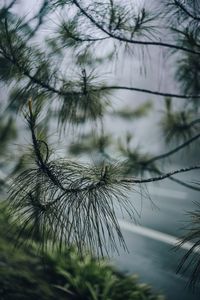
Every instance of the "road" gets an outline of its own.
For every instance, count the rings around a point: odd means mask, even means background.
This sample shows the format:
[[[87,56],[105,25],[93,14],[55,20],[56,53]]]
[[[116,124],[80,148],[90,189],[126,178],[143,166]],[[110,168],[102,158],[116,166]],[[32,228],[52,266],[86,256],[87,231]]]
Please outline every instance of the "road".
[[[113,254],[111,257],[112,262],[122,271],[129,274],[138,273],[141,282],[145,282],[151,284],[155,291],[165,294],[167,299],[172,300],[195,300],[199,299],[200,290],[197,286],[195,293],[188,289],[187,284],[189,279],[186,275],[182,277],[176,274],[176,270],[181,257],[186,253],[186,249],[183,248],[176,251],[173,247],[176,242],[176,237],[180,236],[183,232],[183,228],[189,216],[185,213],[195,208],[193,201],[198,201],[199,197],[198,192],[192,191],[186,188],[179,188],[179,186],[167,181],[160,184],[149,185],[149,193],[151,200],[147,198],[142,200],[143,204],[141,209],[141,198],[135,194],[130,195],[141,217],[138,217],[138,226],[126,216],[123,220],[118,212],[119,222],[125,238],[129,253],[124,252],[124,250],[119,248],[119,254]],[[185,245],[186,248],[191,245]]]

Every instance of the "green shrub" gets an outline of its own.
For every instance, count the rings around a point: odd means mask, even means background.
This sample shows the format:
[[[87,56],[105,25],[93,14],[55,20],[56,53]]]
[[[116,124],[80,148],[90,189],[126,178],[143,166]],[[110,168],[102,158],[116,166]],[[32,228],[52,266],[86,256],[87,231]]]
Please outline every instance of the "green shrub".
[[[71,248],[62,253],[56,252],[40,255],[35,249],[34,244],[28,247],[22,246],[19,248],[14,247],[14,240],[15,232],[13,228],[10,228],[8,217],[1,208],[0,213],[0,300],[24,300],[28,299],[33,300],[65,300],[69,299],[92,300],[159,300],[164,299],[162,296],[154,295],[150,287],[145,284],[137,284],[137,276],[126,276],[119,273],[104,260],[96,260],[86,253],[84,257],[79,256],[75,249]]]

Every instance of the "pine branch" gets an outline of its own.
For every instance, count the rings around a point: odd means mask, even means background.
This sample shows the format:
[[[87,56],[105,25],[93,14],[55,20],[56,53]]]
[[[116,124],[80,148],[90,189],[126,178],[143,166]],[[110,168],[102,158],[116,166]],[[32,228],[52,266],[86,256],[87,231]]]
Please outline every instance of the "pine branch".
[[[180,185],[196,191],[200,191],[200,188],[197,187],[193,185],[187,183],[179,179],[175,178],[172,176],[171,175],[168,179],[175,182]],[[142,167],[144,171],[148,171],[152,173],[161,175],[165,175],[165,173],[160,171],[156,166],[156,168],[148,167],[144,161],[142,164],[141,162],[141,169]],[[116,160],[104,151],[100,153],[103,155],[102,156],[106,159],[106,161],[114,162]],[[140,164],[140,162],[137,163]],[[134,167],[133,170],[134,172]],[[130,165],[129,163],[128,165]]]
[[[58,95],[63,95],[63,93],[59,90],[51,86],[45,82],[44,82],[40,79],[33,75],[31,75],[29,71],[25,70],[23,66],[19,64],[18,60],[16,59],[15,55],[11,57],[4,52],[5,51],[0,51],[0,54],[10,62],[14,65],[17,66],[20,72],[29,79],[35,84],[39,85],[39,86],[47,91],[52,92]]]
[[[103,86],[99,88],[92,88],[91,91],[98,92],[96,91],[111,90],[127,90],[156,95],[160,96],[177,98],[184,99],[191,99],[191,98],[195,99],[199,99],[200,95],[185,95],[169,93],[155,91],[133,87],[119,86]],[[38,78],[35,76],[31,75],[28,71],[24,70],[23,71],[23,66],[19,65],[19,64],[15,58],[10,57],[6,54],[4,52],[0,51],[0,55],[1,54],[9,61],[15,65],[22,71],[25,76],[29,78],[32,82],[38,85],[44,89],[60,96],[68,96],[69,92],[66,92],[60,89],[57,89],[46,83],[42,81]],[[73,91],[74,94],[77,94],[77,91]]]
[[[172,176],[171,176],[169,177],[168,178],[168,179],[174,182],[175,182],[180,185],[188,188],[192,190],[199,191],[200,191],[200,188],[197,187],[193,185],[186,183],[186,182],[176,178]],[[164,175],[165,173],[160,171],[157,167],[157,169],[153,168],[145,168],[145,170],[155,173],[155,174]]]
[[[32,21],[37,20],[37,24],[35,26],[32,30],[28,37],[27,36],[27,41],[31,38],[33,38],[43,23],[44,17],[46,16],[47,12],[46,13],[47,9],[47,8],[49,4],[49,0],[43,0],[43,3],[42,3],[38,13],[33,17],[26,23],[23,25],[27,26],[25,25],[29,23]]]
[[[77,35],[73,35],[67,27],[65,23],[63,23],[62,26],[63,28],[69,36],[69,37],[73,39],[77,42],[81,42],[82,43],[86,42],[91,43],[102,41],[103,41],[111,38],[109,37],[105,37],[95,38],[87,37],[85,36],[84,38]]]
[[[128,213],[131,218],[134,218],[134,209],[133,204],[127,199],[127,193],[133,184],[134,189],[137,184],[163,180],[177,174],[200,168],[198,165],[173,171],[159,176],[145,179],[131,178],[124,178],[124,164],[118,163],[105,165],[93,168],[81,165],[77,163],[61,160],[54,161],[50,160],[48,145],[45,141],[38,139],[36,134],[37,126],[37,120],[39,111],[33,111],[31,99],[29,102],[29,112],[26,116],[31,133],[33,146],[35,157],[35,166],[20,173],[14,180],[10,190],[9,199],[10,206],[14,220],[20,221],[21,225],[21,234],[28,231],[28,239],[42,235],[42,250],[50,242],[53,247],[59,243],[61,249],[63,245],[76,244],[80,252],[83,253],[85,246],[92,251],[97,250],[97,255],[103,255],[103,250],[107,251],[108,243],[107,237],[109,237],[112,249],[117,250],[116,238],[118,238],[121,244],[126,248],[125,242],[118,223],[115,211],[117,205]],[[42,145],[44,148],[42,152]]]
[[[66,91],[62,89],[57,89],[56,87],[52,86],[48,83],[41,80],[41,79],[34,75],[30,74],[30,72],[22,66],[16,57],[12,44],[12,42],[10,39],[8,29],[7,22],[5,22],[5,26],[7,37],[8,42],[11,54],[11,56],[8,55],[4,49],[1,49],[0,54],[10,62],[17,67],[22,74],[28,78],[35,84],[39,86],[45,90],[58,95],[59,96],[66,97],[69,95],[69,91]],[[138,88],[134,87],[118,86],[101,86],[103,87],[95,88],[91,88],[91,92],[96,92],[106,90],[116,90],[120,89],[134,91],[157,95],[161,96],[178,98],[187,99],[193,99],[191,98],[198,99],[200,96],[198,95],[183,95],[167,93]],[[80,94],[80,93],[76,91],[72,91],[73,94],[76,95]]]
[[[196,207],[195,211],[189,212],[190,220],[189,227],[182,238],[181,237],[180,242],[177,248],[181,247],[183,244],[188,243],[188,242],[192,244],[190,248],[187,252],[182,258],[177,269],[177,273],[180,273],[185,274],[186,271],[190,273],[190,276],[189,287],[194,289],[196,285],[200,282],[200,229],[199,231],[200,225],[200,207],[198,202],[196,202]]]
[[[200,138],[200,134],[198,134],[194,136],[182,144],[166,153],[156,156],[152,158],[148,161],[147,160],[147,164],[150,164],[156,161],[170,156],[177,152],[186,147],[195,141],[199,138]]]
[[[5,7],[5,11],[6,9],[7,11],[11,9],[17,1],[18,0],[12,0],[9,5]]]
[[[0,54],[9,62],[13,64],[16,68],[21,77],[23,76],[29,79],[32,84],[37,86],[45,92],[49,92],[49,97],[52,97],[54,93],[59,96],[61,105],[59,116],[59,124],[65,124],[66,121],[73,122],[78,122],[80,118],[84,121],[87,120],[92,120],[94,121],[102,117],[105,108],[108,103],[107,97],[108,93],[105,96],[105,92],[99,91],[94,92],[92,89],[93,84],[92,81],[96,78],[91,73],[86,76],[87,82],[87,92],[85,93],[85,89],[84,76],[80,77],[80,81],[71,81],[62,80],[58,78],[57,74],[44,74],[48,79],[44,81],[43,77],[37,75],[40,71],[40,65],[36,65],[34,75],[32,75],[33,71],[32,64],[28,56],[28,52],[31,51],[34,53],[33,49],[26,48],[25,45],[22,45],[23,49],[23,54],[27,54],[22,61],[21,56],[19,57],[17,50],[13,45],[9,35],[8,27],[5,21],[5,32],[8,45],[5,45],[9,48],[7,50],[2,44],[1,47]],[[27,65],[24,65],[24,59],[26,59]],[[44,63],[49,64],[49,61],[44,60]],[[57,88],[58,83],[62,87]],[[54,84],[52,87],[52,81]],[[57,73],[57,70],[54,71]],[[52,77],[54,80],[53,82]]]
[[[80,4],[78,1],[74,0],[72,0],[72,2],[81,12],[86,18],[90,20],[92,24],[93,24],[99,29],[107,35],[116,40],[127,43],[131,44],[144,45],[148,45],[165,47],[170,49],[179,50],[194,54],[200,55],[200,52],[187,48],[173,44],[172,44],[161,42],[145,41],[130,39],[116,35],[113,33],[104,28],[103,25],[99,24]]]
[[[196,119],[192,121],[187,125],[190,127],[191,127],[199,123],[200,123],[200,119]]]
[[[176,98],[188,99],[192,98],[196,99],[200,99],[200,95],[184,95],[172,93],[168,93],[164,92],[154,91],[146,89],[136,88],[137,87],[120,86],[103,86],[98,89],[103,90],[127,90],[139,92],[144,93],[156,95],[160,96]]]
[[[99,88],[92,89],[92,91],[113,90],[128,90],[133,91],[150,94],[161,96],[168,97],[187,99],[191,99],[191,98],[195,99],[199,99],[200,95],[185,95],[168,93],[155,91],[133,87],[119,86],[103,86]],[[6,54],[4,52],[0,51],[0,55],[1,54],[9,61],[18,67],[20,71],[22,71],[25,76],[29,78],[32,82],[38,85],[44,89],[60,96],[68,96],[69,92],[65,92],[50,85],[42,81],[38,78],[35,76],[31,75],[28,71],[24,70],[23,71],[23,66],[19,65],[19,64],[15,58],[10,57]],[[73,91],[74,94],[77,94],[77,91]]]
[[[200,189],[200,188],[197,187],[193,185],[187,183],[179,179],[173,177],[169,177],[170,180],[175,182],[182,186],[186,187],[192,190],[198,191],[199,193]]]
[[[171,175],[168,179],[174,182],[175,182],[180,185],[196,191],[200,191],[200,188],[197,187],[193,185],[186,183],[186,182],[176,178],[172,176]],[[158,169],[146,168],[147,172],[148,171],[152,172],[162,175],[166,173],[162,172],[159,170]]]
[[[171,172],[160,175],[161,176],[152,177],[145,179],[127,179],[122,179],[121,182],[126,183],[148,183],[157,181],[161,181],[162,180],[170,177],[177,174],[188,172],[192,170],[195,170],[200,169],[200,165],[197,165],[189,167],[185,168],[182,168],[178,170],[171,171]]]
[[[122,208],[132,217],[134,216],[134,210],[132,205],[126,197],[125,193],[129,188],[128,184],[121,183],[115,180],[121,175],[120,165],[115,165],[96,167],[92,168],[68,161],[51,161],[49,155],[48,146],[46,142],[37,139],[36,133],[38,112],[32,110],[32,102],[29,100],[29,113],[26,117],[31,133],[33,146],[35,157],[35,167],[24,171],[15,178],[11,187],[9,198],[10,205],[14,219],[21,222],[21,234],[28,230],[28,239],[42,234],[42,250],[48,242],[53,247],[59,243],[60,247],[74,243],[82,254],[85,248],[92,251],[97,251],[97,255],[104,255],[103,250],[107,251],[108,245],[117,250],[116,239],[117,237],[125,249],[126,247],[117,219],[114,206],[118,205]],[[41,151],[41,145],[45,145],[45,151]]]
[[[30,117],[29,122],[32,135],[33,145],[36,155],[37,159],[36,162],[40,168],[41,167],[44,170],[52,181],[54,183],[59,187],[66,193],[71,192],[79,192],[92,190],[107,183],[105,179],[106,177],[106,169],[102,176],[99,182],[95,183],[96,184],[87,185],[79,189],[80,188],[74,189],[65,189],[55,178],[48,167],[45,163],[40,152],[38,141],[36,138],[35,133],[35,117],[33,116],[32,109],[32,105],[30,101],[29,100],[29,105]],[[159,176],[153,177],[146,179],[127,179],[113,180],[113,182],[117,183],[121,182],[124,183],[145,183],[150,182],[159,181],[172,176],[173,175],[186,172],[200,168],[200,165],[195,165],[197,166],[193,166],[172,171],[168,173],[163,173]],[[183,147],[183,145],[187,145],[197,138],[196,136],[180,146],[176,148],[176,152],[177,151]],[[152,163],[152,160],[157,160],[158,158],[157,159],[153,158],[154,159],[149,160],[147,164]],[[46,146],[47,150],[48,149],[48,145],[44,142]],[[166,154],[161,156],[163,157],[165,155],[166,158]],[[199,137],[200,137],[200,133],[198,136]],[[172,153],[172,151],[169,152]]]
[[[66,194],[70,192],[71,193],[77,193],[87,191],[91,191],[105,184],[107,182],[103,179],[105,179],[106,173],[102,175],[102,176],[99,181],[96,182],[88,185],[83,186],[85,187],[69,188],[65,188],[62,184],[60,180],[58,180],[58,177],[52,172],[51,167],[48,163],[49,153],[48,146],[46,142],[44,141],[38,140],[35,133],[37,113],[34,115],[32,111],[32,102],[33,101],[29,100],[29,118],[28,116],[26,117],[30,127],[32,138],[33,146],[36,157],[36,163],[41,170],[46,175],[47,175],[54,185],[55,185],[64,192],[61,196],[62,197]],[[45,160],[43,159],[42,154],[40,150],[41,143],[44,143],[46,148],[47,153],[46,156]],[[60,200],[61,199],[56,199],[56,201]],[[55,202],[51,203],[54,204]]]
[[[186,13],[186,15],[193,19],[197,21],[200,21],[200,17],[198,17],[194,15],[190,12],[189,12],[182,2],[175,0],[174,1],[174,5],[175,5],[179,8],[185,13]]]

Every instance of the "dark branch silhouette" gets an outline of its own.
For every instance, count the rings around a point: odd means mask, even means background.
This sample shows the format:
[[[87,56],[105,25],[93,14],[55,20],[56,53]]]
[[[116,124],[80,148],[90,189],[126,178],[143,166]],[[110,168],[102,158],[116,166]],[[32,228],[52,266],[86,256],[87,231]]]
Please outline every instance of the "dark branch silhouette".
[[[161,154],[152,158],[146,162],[146,164],[150,164],[158,160],[163,159],[172,155],[176,153],[182,149],[189,145],[195,141],[199,138],[200,138],[200,133],[199,133],[177,147],[176,147],[173,149],[163,154]]]
[[[170,177],[177,174],[188,172],[192,170],[195,170],[200,169],[200,165],[196,165],[194,166],[183,168],[166,173],[159,176],[147,178],[148,179],[136,179],[132,178],[126,179],[122,179],[121,182],[126,183],[149,183],[157,181],[160,181]]]
[[[198,21],[200,21],[200,17],[197,16],[192,14],[190,11],[189,12],[185,6],[184,7],[183,1],[179,2],[181,1],[174,0],[174,4],[178,7],[190,17],[195,20]]]
[[[189,95],[170,93],[156,91],[140,88],[135,87],[121,86],[102,86],[104,87],[100,87],[99,90],[126,90],[139,92],[144,93],[161,96],[168,97],[176,98],[189,99],[193,98],[196,99],[200,99],[200,95]]]
[[[149,45],[156,46],[160,46],[176,50],[180,50],[194,54],[200,55],[200,52],[187,48],[173,44],[163,42],[151,41],[145,41],[130,39],[116,35],[103,27],[103,25],[99,24],[80,4],[78,1],[74,0],[73,1],[74,5],[80,10],[82,14],[90,20],[92,24],[93,24],[99,29],[107,35],[116,40],[127,43],[132,44],[140,45],[144,45],[148,46]]]

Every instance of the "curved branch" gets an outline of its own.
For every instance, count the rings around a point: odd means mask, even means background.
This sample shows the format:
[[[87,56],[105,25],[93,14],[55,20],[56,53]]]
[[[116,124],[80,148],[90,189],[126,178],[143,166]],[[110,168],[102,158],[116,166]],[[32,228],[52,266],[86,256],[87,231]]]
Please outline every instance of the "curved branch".
[[[32,108],[32,100],[30,99],[28,105],[29,103],[29,116],[26,117],[29,124],[32,139],[33,147],[36,158],[36,163],[42,172],[46,174],[53,184],[63,191],[63,194],[58,198],[50,204],[55,203],[62,197],[67,193],[77,193],[87,191],[91,191],[97,189],[98,187],[105,186],[107,183],[105,179],[106,175],[106,169],[104,170],[104,174],[102,174],[98,181],[90,183],[89,184],[82,187],[72,188],[65,188],[57,177],[52,171],[50,166],[48,162],[49,156],[49,151],[48,146],[46,142],[42,140],[38,140],[35,133],[36,125],[36,115],[33,113]],[[43,158],[40,149],[40,144],[43,142],[46,148],[46,156],[45,161]]]
[[[178,184],[188,188],[196,191],[200,191],[200,188],[194,186],[183,181],[173,177],[169,177],[169,180],[176,182]]]
[[[175,182],[180,185],[196,191],[200,191],[200,188],[196,187],[193,185],[187,183],[179,179],[175,178],[171,176],[168,179],[174,182]],[[158,169],[146,168],[147,171],[153,172],[158,174],[161,175],[165,174],[166,173],[162,172],[159,170]]]
[[[115,90],[127,90],[150,94],[160,96],[177,98],[181,99],[192,99],[190,98],[196,99],[200,99],[200,95],[183,95],[170,93],[154,91],[146,89],[136,88],[137,87],[117,86],[102,86],[102,87],[94,89],[92,89],[92,91]],[[23,67],[19,65],[15,58],[11,58],[3,52],[1,50],[0,53],[1,54],[9,61],[18,67],[26,77],[27,77],[34,83],[47,90],[48,91],[52,92],[60,96],[67,96],[69,92],[65,92],[54,87],[42,81],[35,76],[30,74],[28,71],[22,69]],[[74,93],[76,93],[75,90]]]
[[[13,64],[18,68],[20,72],[28,78],[34,83],[47,90],[48,91],[52,92],[59,95],[63,95],[63,93],[59,90],[42,81],[33,75],[31,75],[28,71],[24,70],[22,66],[20,65],[19,64],[15,58],[16,57],[9,57],[5,52],[1,51],[0,50],[0,54],[4,56],[3,57]]]
[[[8,32],[6,27],[7,40],[8,38],[9,45],[11,52],[12,58],[7,55],[2,49],[0,52],[7,60],[18,67],[20,71],[34,83],[47,90],[48,91],[52,92],[60,96],[67,96],[69,92],[65,92],[50,85],[45,82],[42,81],[35,76],[30,74],[28,71],[23,69],[23,65],[22,67],[17,60],[14,55],[14,52],[12,48],[12,44],[9,38]],[[146,89],[142,89],[134,87],[120,86],[102,86],[102,87],[94,89],[91,90],[93,91],[106,90],[127,90],[156,95],[160,96],[177,98],[188,99],[192,98],[196,99],[200,99],[200,95],[183,95],[171,93],[169,93],[154,91]],[[76,93],[75,90],[74,93]]]
[[[37,116],[33,113],[32,108],[32,102],[33,101],[29,100],[29,115],[27,118],[28,123],[30,128],[33,145],[34,152],[36,157],[36,163],[39,168],[47,175],[52,182],[52,183],[58,187],[63,191],[65,191],[65,189],[61,183],[56,176],[52,172],[48,165],[48,161],[47,161],[49,153],[49,150],[48,150],[47,151],[45,160],[44,161],[40,150],[40,143],[43,142],[45,145],[47,149],[48,149],[48,147],[47,143],[42,141],[37,139],[35,132],[36,123],[35,125],[36,117]]]
[[[4,8],[7,10],[10,10],[14,5],[17,0],[12,0],[10,4]]]
[[[116,40],[132,44],[145,45],[160,46],[173,49],[180,50],[191,53],[200,55],[200,52],[187,48],[180,46],[172,44],[161,42],[144,41],[129,39],[124,37],[118,36],[114,34],[106,29],[93,18],[76,0],[73,0],[72,2],[81,12],[85,17],[89,19],[91,23],[92,23],[99,29],[107,35]]]
[[[188,168],[182,168],[178,170],[172,171],[168,173],[163,174],[159,176],[147,178],[148,179],[123,179],[119,182],[126,183],[144,183],[148,183],[157,181],[161,181],[162,180],[170,177],[177,174],[182,173],[188,172],[192,170],[199,169],[200,169],[200,165],[195,165],[197,166],[186,167]]]
[[[33,75],[32,75],[26,70],[24,70],[23,66],[21,66],[16,58],[14,53],[11,39],[9,35],[8,28],[7,20],[5,17],[5,28],[6,36],[10,50],[11,55],[12,57],[9,56],[4,49],[1,49],[0,54],[6,59],[17,67],[21,73],[27,77],[33,82],[39,85],[43,88],[47,90],[55,93],[61,95],[61,91],[57,89],[42,81]]]
[[[127,90],[139,92],[144,93],[156,95],[161,96],[167,97],[180,98],[186,99],[195,98],[200,99],[200,95],[184,95],[171,93],[161,92],[145,89],[137,88],[137,87],[119,86],[104,86],[95,90]]]
[[[188,124],[188,127],[191,127],[199,123],[200,123],[200,119],[196,119],[192,121]]]
[[[71,33],[68,29],[66,25],[64,24],[63,23],[63,27],[68,34],[70,35],[69,37],[78,42],[95,42],[102,41],[108,39],[110,39],[109,35],[108,37],[94,38],[87,37],[81,38],[83,37],[76,36],[72,34]]]
[[[174,0],[174,4],[176,5],[190,17],[194,19],[195,20],[200,21],[200,17],[198,17],[194,15],[186,9],[186,8],[183,4],[183,3],[178,2],[180,1]]]
[[[146,164],[149,164],[157,160],[165,158],[172,155],[180,150],[184,148],[199,138],[200,138],[200,133],[196,135],[182,144],[168,152],[165,153],[154,157],[146,162]]]
[[[29,111],[30,115],[28,120],[32,136],[33,145],[37,160],[36,161],[37,165],[44,171],[53,183],[57,186],[64,192],[60,197],[63,197],[64,194],[70,192],[74,192],[74,193],[86,191],[90,191],[94,189],[96,189],[101,186],[104,186],[108,183],[105,179],[106,175],[106,171],[107,169],[104,170],[104,175],[103,173],[101,177],[98,182],[93,182],[81,188],[79,188],[81,187],[69,189],[71,188],[66,188],[62,185],[58,179],[51,171],[47,163],[47,161],[44,161],[40,152],[39,142],[42,142],[37,140],[35,133],[35,116],[32,111],[32,103],[30,99],[29,102]],[[113,180],[112,184],[123,183],[128,183],[126,184],[135,183],[144,183],[158,181],[171,177],[173,175],[197,169],[200,169],[200,165],[195,165],[197,166],[186,167],[188,168],[182,168],[178,170],[172,171],[168,173],[158,176],[145,179],[135,179],[137,178],[130,179],[126,178],[119,180]],[[59,201],[55,198],[55,202]],[[48,149],[48,146],[45,142],[45,144]]]

